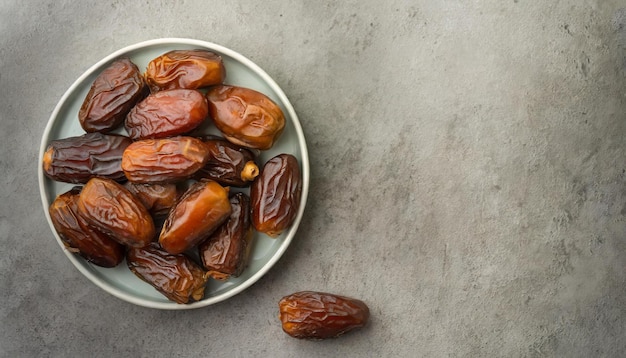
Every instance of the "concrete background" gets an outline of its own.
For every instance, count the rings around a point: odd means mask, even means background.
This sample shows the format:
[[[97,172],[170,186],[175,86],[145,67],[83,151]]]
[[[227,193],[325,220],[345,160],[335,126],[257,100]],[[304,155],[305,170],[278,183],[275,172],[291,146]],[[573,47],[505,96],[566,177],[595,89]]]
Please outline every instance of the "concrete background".
[[[29,1],[0,1],[0,295],[0,357],[32,356],[108,357],[112,356],[321,357],[617,357],[626,355],[626,140],[626,1],[391,1],[357,0],[337,2],[281,1]],[[113,51],[136,42],[161,37],[189,37],[218,43],[246,55],[267,71],[285,91],[299,115],[309,147],[312,172],[310,198],[298,236],[279,263],[255,285],[230,300],[208,308],[181,312],[161,311],[134,306],[105,293],[82,276],[64,256],[45,221],[36,178],[39,141],[54,106],[71,83],[90,66]],[[372,308],[369,327],[335,340],[316,342],[295,340],[282,333],[277,317],[277,301],[284,295],[307,288],[361,297]]]

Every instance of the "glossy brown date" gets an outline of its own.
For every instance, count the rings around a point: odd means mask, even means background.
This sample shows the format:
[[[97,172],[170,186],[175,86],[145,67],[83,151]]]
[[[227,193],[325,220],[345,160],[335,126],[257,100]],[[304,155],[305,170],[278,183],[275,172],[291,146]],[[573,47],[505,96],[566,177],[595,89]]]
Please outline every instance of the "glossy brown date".
[[[334,338],[355,329],[362,327],[367,323],[369,316],[369,309],[365,303],[359,300],[351,298],[327,293],[308,291],[301,291],[282,298],[279,303],[280,318],[284,332],[295,338],[318,339]]]
[[[198,50],[176,50],[168,52],[152,60],[148,65],[145,74],[145,78],[152,92],[156,92],[160,90],[180,88],[196,89],[219,84],[223,82],[226,76],[226,71],[221,56],[206,50],[196,49]]]
[[[208,117],[208,104],[203,94],[196,90],[186,89],[173,89],[153,93],[137,104],[128,114],[125,121],[125,127],[131,139],[162,138],[176,136],[189,132],[199,126]]]
[[[54,227],[67,249],[71,252],[77,253],[88,261],[96,265],[104,267],[112,267],[116,266],[123,260],[125,252],[124,246],[112,239],[107,235],[90,226],[84,218],[78,214],[78,200],[81,189],[78,186],[69,191],[58,196],[50,206],[49,211],[50,217]]]
[[[78,201],[78,211],[90,225],[110,236],[119,243],[132,247],[144,247],[155,238],[155,229],[153,220],[145,207],[122,185],[110,179],[92,178],[83,188]]]
[[[248,88],[224,85],[220,85],[211,88],[207,93],[207,97],[209,104],[209,114],[216,126],[222,133],[226,139],[241,146],[263,150],[270,149],[282,133],[285,125],[284,115],[279,106],[264,94]]]
[[[208,277],[202,268],[183,254],[170,254],[161,249],[157,243],[153,243],[143,248],[132,248],[128,250],[127,257],[127,265],[132,272],[141,279],[151,285],[158,291],[169,299],[180,304],[184,304],[203,299],[206,284]]]
[[[260,174],[252,184],[250,192],[252,207],[252,222],[255,229],[272,237],[276,237],[293,223],[300,205],[302,186],[302,180],[298,160],[291,154],[280,154],[266,162]]]
[[[179,195],[177,187],[175,184],[142,184],[127,182],[123,185],[143,204],[153,217],[165,216],[175,204]]]
[[[246,267],[250,253],[252,236],[252,228],[250,218],[250,200],[247,195],[241,193],[237,193],[230,198],[230,202],[232,211],[227,221],[223,224],[207,239],[199,246],[199,251],[203,266],[211,277],[218,280],[225,280],[231,277],[238,277]]]
[[[162,248],[168,252],[174,254],[185,252],[198,244],[205,239],[223,223],[227,220],[231,212],[231,207],[228,196],[229,189],[223,187],[214,181],[206,180],[194,183],[183,195],[169,213],[159,237],[159,242]]]
[[[122,155],[124,151],[132,142],[128,137],[116,135],[110,135],[98,133],[88,133],[81,136],[65,138],[50,142],[44,155],[42,164],[45,175],[54,180],[72,183],[85,183],[93,177],[102,177],[119,181],[127,179],[121,167]]]
[[[129,181],[137,183],[171,183],[181,181],[188,178],[205,165],[208,158],[208,149],[201,140],[194,138],[181,136],[171,138],[139,140],[129,145],[123,153],[121,166]]]
[[[119,126],[133,106],[148,93],[148,89],[137,66],[127,58],[122,58],[112,63],[97,76],[83,102],[78,114],[80,124],[86,132],[108,132]]]
[[[214,180],[223,185],[239,187],[244,187],[249,186],[259,173],[259,169],[255,161],[255,154],[250,150],[229,142],[227,140],[215,138],[207,138],[204,141],[208,149],[209,153],[207,164],[196,173],[196,177],[201,178],[205,178]]]

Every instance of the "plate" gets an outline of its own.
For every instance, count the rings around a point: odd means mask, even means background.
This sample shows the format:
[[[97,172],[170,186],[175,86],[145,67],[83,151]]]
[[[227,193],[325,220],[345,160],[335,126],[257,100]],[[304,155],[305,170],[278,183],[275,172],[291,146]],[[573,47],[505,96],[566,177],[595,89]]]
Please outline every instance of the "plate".
[[[146,41],[129,46],[114,52],[95,64],[79,77],[64,94],[54,109],[47,124],[41,142],[38,167],[39,187],[44,211],[50,227],[58,243],[67,257],[80,272],[95,284],[107,292],[125,301],[145,307],[174,310],[191,309],[208,306],[225,300],[243,291],[261,278],[281,257],[293,239],[303,215],[309,188],[309,162],[306,143],[298,118],[293,107],[282,90],[268,74],[249,59],[234,51],[214,43],[191,39],[171,38]],[[255,232],[249,265],[240,277],[230,279],[224,282],[209,279],[203,300],[187,304],[180,304],[170,301],[151,286],[138,278],[129,270],[124,262],[114,268],[103,268],[89,263],[81,257],[68,251],[53,227],[48,208],[56,196],[69,190],[75,185],[53,181],[44,175],[41,164],[48,143],[52,140],[85,134],[78,121],[78,111],[92,83],[99,73],[118,57],[127,56],[143,71],[151,60],[170,50],[206,49],[222,56],[227,73],[225,83],[251,88],[263,93],[276,102],[284,112],[286,122],[284,131],[279,139],[271,149],[261,153],[258,161],[260,166],[274,156],[281,153],[289,153],[295,156],[300,163],[303,182],[301,203],[295,220],[291,227],[276,238],[271,238],[263,234]],[[207,128],[207,134],[217,134],[217,130],[212,127]]]

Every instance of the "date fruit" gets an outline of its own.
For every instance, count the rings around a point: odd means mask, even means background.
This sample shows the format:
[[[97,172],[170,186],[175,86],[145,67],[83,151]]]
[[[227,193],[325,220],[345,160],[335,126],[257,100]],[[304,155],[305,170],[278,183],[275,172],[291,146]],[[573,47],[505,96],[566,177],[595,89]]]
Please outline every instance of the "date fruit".
[[[215,125],[222,133],[226,139],[235,144],[251,148],[263,150],[270,149],[282,133],[285,125],[284,115],[279,106],[264,94],[248,88],[224,85],[218,85],[210,89],[206,94],[209,104],[209,113]]]
[[[134,107],[127,116],[125,122],[125,127],[131,139],[162,138],[176,136],[189,132],[199,126],[208,117],[208,104],[203,94],[197,90],[185,89],[173,89],[154,93],[145,98]]]
[[[155,228],[153,220],[145,207],[122,185],[110,179],[92,178],[83,188],[78,201],[78,213],[83,216],[90,225],[110,236],[121,244],[132,247],[143,247],[150,243],[155,237]]]
[[[334,338],[355,329],[362,327],[367,323],[369,316],[369,309],[365,303],[359,300],[351,298],[327,293],[308,291],[301,291],[282,298],[279,302],[279,316],[284,332],[295,338],[316,339]]]
[[[175,184],[142,184],[127,182],[123,185],[143,204],[153,217],[165,216],[175,204],[178,197],[178,190]]]
[[[151,285],[158,291],[169,299],[180,304],[184,304],[200,300],[203,298],[208,277],[203,269],[197,264],[183,254],[171,254],[160,249],[158,243],[153,243],[143,248],[132,248],[128,250],[127,257],[127,264],[130,270],[138,277]]]
[[[75,183],[85,183],[93,177],[109,178],[117,181],[127,180],[121,167],[123,151],[133,142],[128,137],[117,135],[110,135],[98,133],[88,133],[81,136],[65,138],[50,142],[44,155],[42,164],[45,175],[54,180],[64,182]]]
[[[199,247],[199,251],[203,266],[211,277],[218,280],[225,280],[231,277],[238,277],[246,267],[250,253],[252,235],[253,233],[250,218],[250,199],[243,193],[237,193],[230,198],[230,202],[232,211],[227,221],[223,224],[206,240]]]
[[[77,253],[88,261],[96,265],[103,267],[115,267],[123,260],[125,252],[124,246],[112,239],[107,235],[90,226],[84,218],[78,214],[78,200],[80,193],[80,187],[75,187],[69,191],[58,196],[50,206],[49,209],[50,218],[58,234],[68,251]]]
[[[226,76],[226,71],[221,56],[206,50],[196,49],[198,50],[174,50],[166,53],[152,60],[148,65],[145,74],[145,78],[152,92],[156,92],[160,90],[179,88],[195,89],[220,84],[223,82]]]
[[[207,147],[201,140],[190,137],[181,136],[171,138],[139,140],[129,145],[123,153],[121,166],[129,181],[137,183],[172,183],[184,180],[191,177],[197,171],[205,165],[209,154]]]
[[[127,58],[121,58],[112,63],[97,76],[83,102],[78,115],[81,126],[87,132],[108,132],[119,126],[133,106],[147,94],[148,90],[141,73],[136,65]]]
[[[302,180],[298,161],[292,154],[279,154],[266,162],[260,174],[252,184],[250,192],[252,207],[252,222],[255,229],[272,237],[276,237],[293,223],[300,205],[302,186]]]
[[[251,150],[241,147],[223,139],[213,138],[203,140],[209,151],[208,161],[205,166],[197,172],[197,177],[210,179],[214,180],[223,185],[239,187],[244,187],[249,186],[259,173],[259,169],[255,161],[255,155]]]
[[[231,207],[228,196],[229,189],[223,187],[216,182],[207,180],[194,183],[183,195],[169,213],[159,237],[159,242],[162,248],[168,252],[174,254],[185,252],[198,244],[205,239],[223,223],[227,220],[231,212]]]

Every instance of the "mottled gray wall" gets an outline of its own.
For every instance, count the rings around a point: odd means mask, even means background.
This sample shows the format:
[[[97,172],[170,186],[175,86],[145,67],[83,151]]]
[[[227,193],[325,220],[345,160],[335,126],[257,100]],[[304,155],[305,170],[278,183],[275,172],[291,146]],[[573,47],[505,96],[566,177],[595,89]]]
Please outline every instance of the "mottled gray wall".
[[[0,180],[0,271],[0,356],[190,356],[354,357],[380,356],[620,357],[626,352],[626,163],[626,1],[345,1],[341,2],[281,1],[108,1],[92,2],[58,1],[3,1],[0,5]],[[66,259],[47,226],[39,198],[36,176],[39,142],[50,113],[66,88],[87,68],[116,49],[141,41],[161,37],[188,37],[215,42],[239,51],[265,69],[282,87],[298,112],[309,147],[312,174],[309,201],[299,233],[281,261],[254,286],[228,301],[200,310],[173,313],[136,307],[111,296],[89,282]],[[281,296],[305,288],[357,296],[368,303],[373,314],[368,328],[329,342],[302,342],[283,335],[277,317],[277,302]]]

